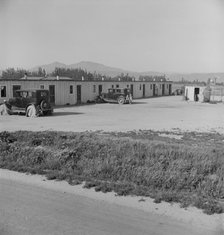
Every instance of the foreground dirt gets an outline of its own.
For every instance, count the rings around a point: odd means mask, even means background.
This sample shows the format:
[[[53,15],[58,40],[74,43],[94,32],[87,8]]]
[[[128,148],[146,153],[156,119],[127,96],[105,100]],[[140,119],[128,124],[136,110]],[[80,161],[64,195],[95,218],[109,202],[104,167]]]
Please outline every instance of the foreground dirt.
[[[204,234],[202,235],[222,234],[223,230],[222,223],[223,219],[222,215],[214,215],[210,216],[203,214],[198,210],[192,209],[190,212],[178,207],[164,204],[154,204],[148,200],[139,203],[139,197],[115,197],[113,193],[105,194],[101,193],[97,193],[91,190],[83,189],[79,186],[70,186],[64,182],[46,181],[44,177],[34,175],[32,176],[0,169],[0,189],[1,193],[0,202],[0,234],[2,235],[51,234],[85,234],[104,235],[116,234],[141,235],[145,234],[172,235],[177,234],[186,235],[190,234],[195,235]]]
[[[10,173],[0,169],[0,235],[44,234],[127,234],[206,234],[223,234],[224,220],[223,215],[205,215],[200,211],[192,209],[184,210],[175,205],[155,204],[149,199],[140,203],[137,198],[108,196],[88,190],[84,191],[78,186],[72,187],[63,182],[51,182],[45,181],[39,176],[28,176],[14,172]],[[132,105],[102,104],[56,108],[53,116],[34,118],[28,118],[22,115],[0,116],[0,131],[15,131],[19,130],[42,131],[47,130],[70,131],[102,130],[107,131],[125,131],[142,129],[184,131],[216,131],[224,134],[223,104],[206,104],[182,101],[181,97],[175,97],[164,97],[152,99],[144,99],[138,100]]]
[[[47,130],[70,131],[103,130],[108,131],[123,131],[144,129],[161,130],[178,130],[178,128],[184,131],[216,131],[220,133],[224,133],[224,121],[223,117],[224,113],[224,107],[223,103],[217,104],[213,104],[190,102],[183,101],[181,96],[173,96],[171,97],[162,97],[156,98],[135,100],[132,105],[104,104],[98,104],[79,106],[56,108],[53,116],[34,118],[29,118],[20,115],[4,116],[0,116],[0,131],[8,130],[9,131],[23,130],[40,131]]]

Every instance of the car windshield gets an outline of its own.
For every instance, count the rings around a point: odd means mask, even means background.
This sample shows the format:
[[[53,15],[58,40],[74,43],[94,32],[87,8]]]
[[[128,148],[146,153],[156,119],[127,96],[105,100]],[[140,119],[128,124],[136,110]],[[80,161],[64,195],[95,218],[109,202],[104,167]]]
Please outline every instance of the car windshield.
[[[47,91],[41,91],[40,94],[41,97],[47,97],[48,94]]]
[[[28,98],[35,97],[35,92],[29,91],[18,91],[17,93],[16,91],[17,97],[25,98]]]
[[[124,93],[125,90],[120,88],[116,89],[108,89],[108,92],[111,93]]]

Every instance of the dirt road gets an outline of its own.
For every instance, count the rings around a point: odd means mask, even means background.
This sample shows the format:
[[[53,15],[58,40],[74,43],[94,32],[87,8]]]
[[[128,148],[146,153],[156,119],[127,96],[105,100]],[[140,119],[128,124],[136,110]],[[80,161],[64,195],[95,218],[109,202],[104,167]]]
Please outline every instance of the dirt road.
[[[62,187],[63,189],[55,187],[53,182],[37,181],[38,176],[24,176],[20,177],[20,173],[11,172],[7,175],[8,171],[0,172],[0,235],[47,235],[52,234],[57,235],[61,234],[92,235],[110,235],[114,234],[131,235],[147,235],[151,234],[166,235],[173,235],[178,234],[185,235],[197,235],[201,234],[206,235],[219,234],[216,227],[215,230],[208,224],[198,226],[192,222],[186,223],[176,220],[165,215],[149,212],[135,208],[120,205],[103,200],[99,200],[73,193],[65,188],[73,186]],[[211,223],[215,220],[211,216]],[[47,188],[45,184],[48,184]]]
[[[24,116],[12,115],[14,116],[0,116],[0,131],[6,130],[10,131],[21,130],[27,130],[40,131],[47,130],[70,131],[102,130],[111,131],[123,131],[144,129],[163,130],[170,130],[174,128],[180,128],[181,130],[196,131],[217,131],[224,134],[224,104],[209,104],[183,101],[181,96],[173,96],[171,97],[162,97],[156,98],[135,100],[132,105],[104,104],[98,104],[79,106],[56,108],[53,116],[34,118],[28,118]]]

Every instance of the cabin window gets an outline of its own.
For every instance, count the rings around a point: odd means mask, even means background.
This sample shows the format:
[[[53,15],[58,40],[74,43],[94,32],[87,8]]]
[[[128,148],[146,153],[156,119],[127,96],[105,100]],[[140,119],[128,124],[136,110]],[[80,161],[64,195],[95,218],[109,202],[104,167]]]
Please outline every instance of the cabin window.
[[[44,89],[44,85],[40,85],[40,89]]]
[[[17,97],[18,95],[16,92],[16,91],[21,89],[21,86],[19,85],[13,85],[12,90],[13,88],[13,97]]]
[[[74,86],[70,85],[70,94],[73,94],[73,87]]]
[[[127,88],[129,88],[129,85],[127,85]]]
[[[96,85],[93,85],[93,93],[96,93]]]
[[[140,83],[139,89],[140,91],[142,87]]]
[[[119,84],[116,84],[116,88],[119,88]]]
[[[114,85],[112,85],[112,88],[114,88]]]
[[[151,83],[150,86],[151,91],[153,87]]]
[[[1,86],[1,97],[6,97],[6,86]]]

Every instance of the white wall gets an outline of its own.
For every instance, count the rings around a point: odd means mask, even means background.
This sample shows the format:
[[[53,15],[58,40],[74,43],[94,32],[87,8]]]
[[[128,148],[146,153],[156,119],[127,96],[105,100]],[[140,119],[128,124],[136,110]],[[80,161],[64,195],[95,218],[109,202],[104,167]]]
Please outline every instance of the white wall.
[[[81,85],[81,99],[82,103],[86,103],[89,99],[91,101],[96,99],[99,94],[99,85],[102,85],[102,92],[107,92],[109,88],[112,88],[112,84],[116,88],[117,84],[121,88],[127,88],[127,87],[131,88],[131,84],[133,84],[133,91],[135,99],[143,97],[143,84],[145,84],[145,98],[153,96],[153,84],[156,84],[158,88],[158,96],[162,96],[162,84],[166,84],[165,85],[164,95],[169,95],[169,84],[172,84],[172,82],[140,82],[136,81],[130,82],[123,82],[115,81],[117,82],[103,81],[83,81],[61,80],[0,80],[0,86],[6,86],[6,97],[1,97],[0,93],[0,103],[2,103],[4,99],[7,100],[13,97],[13,88],[12,90],[13,85],[20,85],[22,89],[34,88],[35,89],[40,89],[41,85],[44,85],[44,89],[49,89],[49,85],[55,85],[55,105],[63,105],[68,104],[73,105],[77,103],[77,85]],[[73,86],[73,92],[74,93],[70,94],[70,86]],[[97,86],[95,92],[93,86]]]
[[[192,86],[185,86],[185,94],[184,92],[185,98],[186,96],[188,100],[191,101],[195,101],[195,88],[199,88],[199,93],[198,98],[200,99],[197,101],[203,102],[204,100],[203,92],[205,88],[206,87]]]

